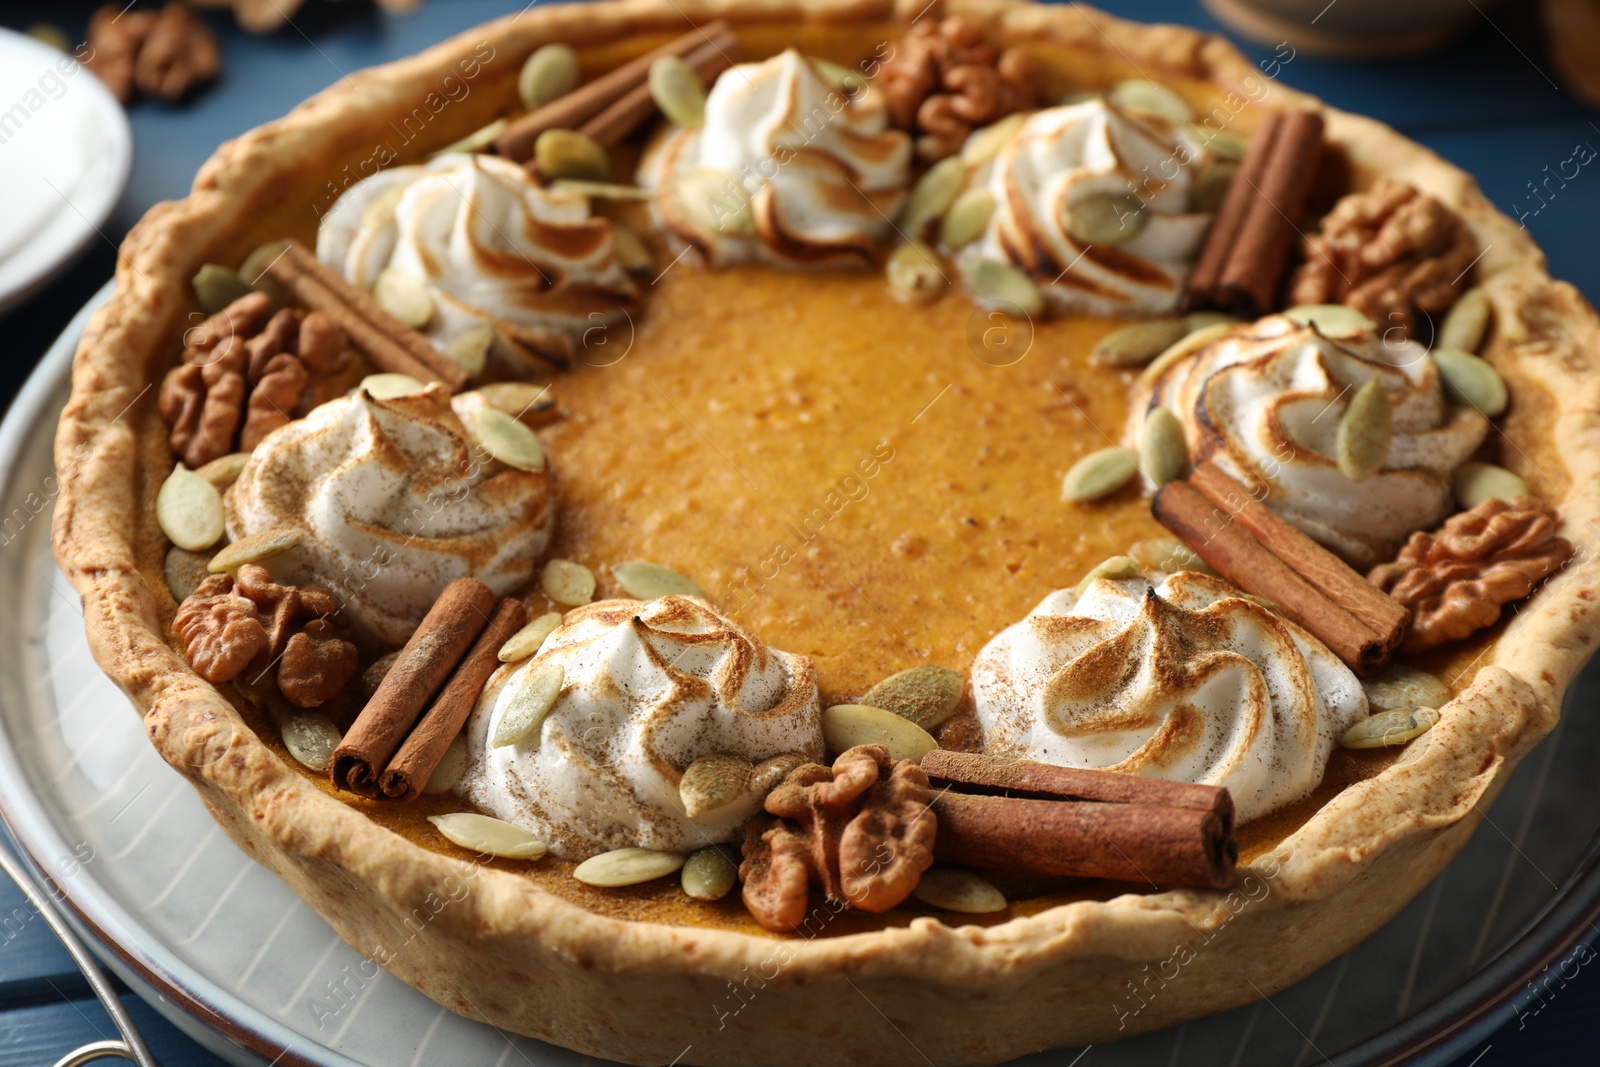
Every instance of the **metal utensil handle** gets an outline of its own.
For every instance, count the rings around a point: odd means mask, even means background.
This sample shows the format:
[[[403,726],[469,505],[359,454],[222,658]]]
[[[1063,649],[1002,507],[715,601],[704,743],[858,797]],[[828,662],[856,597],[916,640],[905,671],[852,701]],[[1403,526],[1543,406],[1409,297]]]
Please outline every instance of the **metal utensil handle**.
[[[160,1067],[96,961],[69,927],[49,896],[36,885],[20,862],[5,847],[0,847],[0,867],[21,890],[62,943],[121,1034],[121,1041],[97,1041],[80,1047],[59,1060],[54,1067],[73,1067],[111,1056],[131,1061],[141,1067]]]

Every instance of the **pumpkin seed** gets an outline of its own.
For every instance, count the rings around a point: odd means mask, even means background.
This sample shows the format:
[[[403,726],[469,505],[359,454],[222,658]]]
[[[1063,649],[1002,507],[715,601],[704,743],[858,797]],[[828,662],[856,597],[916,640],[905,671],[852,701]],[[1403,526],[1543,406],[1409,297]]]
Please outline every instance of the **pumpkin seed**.
[[[1374,677],[1360,679],[1371,709],[1385,711],[1417,707],[1441,708],[1453,697],[1450,688],[1434,675],[1409,667],[1397,664],[1390,664]]]
[[[579,864],[573,872],[573,877],[584,884],[605,888],[630,886],[653,880],[678,871],[687,861],[683,853],[637,848],[622,848],[594,856]]]
[[[1091,245],[1117,245],[1131,239],[1141,232],[1149,219],[1142,204],[1136,197],[1125,195],[1095,195],[1067,205],[1062,222],[1065,229],[1077,241]]]
[[[1232,326],[1238,324],[1240,320],[1236,317],[1225,313],[1213,311],[1202,311],[1187,314],[1183,320],[1188,331],[1193,332],[1219,324]]]
[[[343,735],[325,713],[298,711],[286,715],[280,725],[280,735],[284,745],[294,759],[312,771],[322,772],[326,770]]]
[[[175,546],[191,551],[201,551],[213,545],[223,536],[225,515],[221,495],[211,483],[179,464],[175,467],[158,492],[156,504],[156,516],[162,531]]]
[[[440,761],[421,791],[424,795],[436,795],[449,792],[459,783],[465,772],[469,761],[469,750],[465,736],[459,734],[450,743]]]
[[[938,297],[947,285],[947,280],[939,265],[939,259],[932,248],[918,239],[900,244],[886,260],[886,275],[892,295],[903,303],[926,303]]]
[[[504,858],[535,859],[542,857],[546,851],[545,843],[522,829],[499,819],[474,813],[453,813],[428,816],[429,820],[447,840],[465,849]]]
[[[1358,310],[1344,305],[1333,304],[1299,306],[1283,311],[1284,316],[1303,326],[1312,326],[1323,336],[1334,340],[1353,339],[1377,329],[1376,324]]]
[[[1463,292],[1452,306],[1442,323],[1436,342],[1437,347],[1455,349],[1471,353],[1479,351],[1493,311],[1487,294],[1483,289],[1474,287]]]
[[[963,278],[980,303],[998,301],[1015,307],[1029,317],[1037,316],[1044,311],[1044,301],[1039,288],[1027,274],[1011,265],[988,259],[977,259],[963,266]]]
[[[1126,449],[1118,447],[1107,447],[1091,453],[1076,462],[1064,477],[1062,487],[1062,501],[1073,503],[1086,503],[1099,500],[1126,486],[1138,472],[1138,459]]]
[[[1145,568],[1166,573],[1175,573],[1187,571],[1215,576],[1215,571],[1188,546],[1175,538],[1153,538],[1136,541],[1129,547],[1128,556]]]
[[[426,390],[426,384],[408,375],[390,372],[368,375],[361,380],[359,388],[364,391],[374,400],[385,400],[421,394]]]
[[[748,195],[733,174],[710,167],[696,166],[679,176],[675,187],[677,198],[701,230],[731,235],[751,234],[755,227],[753,210]]]
[[[434,317],[435,305],[424,280],[420,275],[403,268],[387,267],[379,273],[374,283],[373,296],[382,308],[405,325],[419,329],[425,327]]]
[[[589,603],[593,597],[596,583],[594,574],[588,567],[573,561],[562,559],[549,559],[541,570],[541,587],[547,597],[554,602],[565,607],[573,607]]]
[[[228,454],[205,464],[195,470],[196,474],[212,484],[219,492],[224,491],[235,482],[242,472],[250,457],[249,453],[240,452]]]
[[[748,759],[728,754],[712,754],[695,759],[682,774],[679,788],[680,798],[689,817],[694,818],[705,812],[722,808],[743,798],[749,793],[754,767]]]
[[[1372,378],[1356,392],[1340,420],[1336,434],[1336,457],[1341,472],[1352,481],[1362,481],[1379,471],[1386,462],[1392,440],[1392,410],[1387,393],[1378,379]]]
[[[1209,152],[1220,159],[1235,161],[1242,159],[1249,146],[1249,139],[1231,131],[1211,128],[1199,123],[1191,122],[1185,124],[1184,128],[1191,138],[1200,144]]]
[[[633,201],[647,201],[653,196],[651,191],[639,186],[607,182],[572,179],[560,179],[550,183],[549,189],[578,193],[597,199]]]
[[[948,719],[959,705],[965,688],[965,679],[960,671],[937,665],[924,665],[900,671],[874,685],[860,700],[861,704],[886,710],[930,731]]]
[[[1107,335],[1095,346],[1090,356],[1091,361],[1099,365],[1115,367],[1132,367],[1145,365],[1173,344],[1182,339],[1190,330],[1183,319],[1168,318],[1138,322],[1118,329]]]
[[[290,526],[264,531],[249,535],[224,547],[211,560],[207,567],[210,573],[230,573],[238,570],[242,565],[257,563],[289,551],[300,544],[304,535],[300,528]]]
[[[536,654],[548,638],[562,623],[562,615],[558,612],[550,612],[529,622],[502,645],[498,653],[498,659],[502,662],[516,662]]]
[[[1176,415],[1166,407],[1156,407],[1148,413],[1143,425],[1140,440],[1140,463],[1145,474],[1157,488],[1181,476],[1188,467],[1190,459],[1184,427]]]
[[[1368,749],[1397,746],[1413,739],[1426,732],[1439,721],[1440,712],[1432,708],[1400,708],[1377,713],[1357,723],[1345,732],[1339,741],[1342,747],[1354,749]]]
[[[1474,408],[1487,417],[1497,417],[1505,411],[1508,403],[1508,392],[1504,380],[1491,364],[1471,352],[1455,348],[1435,347],[1431,353],[1447,397],[1453,403]]]
[[[1509,470],[1492,464],[1476,462],[1467,462],[1457,469],[1453,477],[1453,493],[1462,509],[1470,509],[1489,499],[1510,499],[1531,494],[1524,480]]]
[[[283,255],[284,244],[280,240],[260,245],[247,256],[239,268],[238,273],[254,290],[269,293],[276,306],[288,306],[295,302],[293,295],[281,281],[266,272],[268,266]]]
[[[464,154],[479,153],[487,150],[508,126],[508,119],[500,118],[454,142],[439,149],[429,155],[430,160],[453,154]]]
[[[63,29],[54,24],[46,22],[40,22],[29,25],[24,32],[27,36],[60,52],[66,53],[74,50],[71,40]]]
[[[977,129],[965,141],[960,153],[960,160],[966,167],[979,168],[992,161],[1006,142],[1010,140],[1026,119],[1026,113],[1018,112],[988,126]]]
[[[540,134],[535,143],[535,160],[540,171],[546,180],[575,179],[606,181],[610,176],[609,160],[604,148],[592,138],[577,131],[562,129],[549,129]]]
[[[1140,373],[1140,382],[1153,381],[1176,363],[1197,353],[1212,343],[1230,334],[1235,326],[1230,322],[1219,322],[1192,331],[1160,354]]]
[[[713,846],[699,849],[689,854],[682,868],[681,882],[684,893],[693,899],[704,901],[714,901],[722,898],[732,891],[738,880],[738,863],[733,857],[731,848]]]
[[[1143,572],[1137,561],[1127,556],[1112,556],[1093,567],[1081,578],[1075,590],[1077,596],[1081,596],[1095,580],[1103,578],[1114,581],[1122,581],[1143,578]]]
[[[523,106],[530,111],[549,103],[570,92],[578,84],[579,66],[575,50],[565,43],[553,43],[542,46],[533,52],[524,63],[518,77],[518,93]]]
[[[238,273],[220,264],[209,263],[203,265],[192,279],[192,287],[201,311],[208,315],[214,314],[221,311],[234,301],[255,291]]]
[[[996,206],[995,198],[989,190],[980,187],[966,190],[956,198],[945,213],[940,229],[940,241],[946,248],[955,249],[965,246],[982,235],[987,227]]]
[[[386,654],[368,666],[358,678],[357,690],[363,701],[370,700],[397,661],[401,650],[397,649]]]
[[[531,736],[536,740],[541,726],[559,698],[564,682],[564,669],[560,663],[549,662],[527,670],[517,690],[494,726],[490,742],[491,747],[498,748],[516,744]]]
[[[957,868],[935,866],[923,872],[911,894],[918,900],[936,909],[951,912],[969,914],[987,914],[1004,910],[1008,905],[1004,896],[992,883],[972,872]]]
[[[651,95],[662,114],[671,122],[686,128],[697,128],[704,125],[706,93],[698,73],[682,58],[676,55],[665,55],[654,60],[650,66],[647,79]]]
[[[807,56],[807,58],[825,80],[836,87],[847,90],[851,96],[866,84],[864,76],[856,70],[817,56]]]
[[[492,458],[518,470],[536,472],[544,469],[545,457],[533,431],[509,414],[491,405],[480,407],[470,428],[474,438]]]
[[[475,391],[493,406],[506,413],[530,423],[541,422],[555,410],[555,403],[550,386],[520,381],[506,381],[484,384]]]
[[[164,577],[169,590],[175,601],[182,603],[209,574],[207,567],[210,558],[208,554],[197,553],[173,546],[168,550],[164,563]]]
[[[1055,106],[1075,106],[1081,104],[1104,99],[1104,94],[1098,91],[1088,90],[1082,90],[1066,94],[1056,101]]]
[[[649,274],[654,270],[655,260],[649,247],[636,230],[626,224],[613,220],[612,224],[613,236],[618,258],[624,269],[632,273]]]
[[[944,215],[961,191],[966,178],[966,169],[960,157],[948,157],[932,166],[911,189],[899,214],[899,229],[908,238],[920,238],[928,224]]]
[[[446,355],[472,378],[476,378],[484,372],[489,352],[495,340],[495,325],[485,322],[470,327],[450,342],[446,350]]]
[[[1118,107],[1155,115],[1174,124],[1189,123],[1194,117],[1194,112],[1188,103],[1173,90],[1159,83],[1146,80],[1134,79],[1121,82],[1114,86],[1108,94],[1108,101]]]
[[[704,597],[704,592],[692,581],[674,570],[658,564],[644,561],[628,561],[611,565],[611,573],[629,596],[641,600],[651,600],[670,595]]]
[[[824,739],[830,750],[838,754],[860,745],[874,744],[886,747],[892,759],[918,761],[929,751],[938,747],[936,740],[925,729],[905,718],[882,709],[866,705],[841,704],[823,710],[821,721]]]
[[[1238,163],[1225,160],[1219,160],[1208,165],[1201,171],[1190,190],[1189,208],[1193,212],[1210,213],[1218,210],[1238,169]]]

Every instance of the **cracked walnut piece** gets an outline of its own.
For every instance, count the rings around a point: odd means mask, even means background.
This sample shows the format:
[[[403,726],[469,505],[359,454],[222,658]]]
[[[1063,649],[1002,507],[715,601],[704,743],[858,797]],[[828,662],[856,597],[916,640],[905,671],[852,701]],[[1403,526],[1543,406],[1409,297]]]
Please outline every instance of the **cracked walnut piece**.
[[[1459,640],[1496,622],[1503,605],[1530,595],[1536,583],[1561,567],[1572,554],[1572,544],[1554,533],[1559,518],[1552,506],[1532,496],[1489,500],[1446,521],[1439,531],[1414,533],[1395,561],[1373,569],[1368,579],[1414,613],[1403,650],[1415,653],[1452,640]]]
[[[1476,240],[1456,211],[1407,183],[1382,178],[1368,191],[1347,195],[1323,218],[1320,232],[1305,237],[1302,264],[1293,278],[1289,302],[1294,305],[1341,303],[1363,312],[1383,330],[1399,327],[1407,337],[1416,336],[1419,318],[1442,315],[1454,302],[1479,251]]]
[[[274,583],[265,567],[244,564],[235,575],[221,574],[208,577],[179,607],[172,627],[183,641],[190,664],[200,676],[216,685],[245,676],[251,685],[273,670],[282,696],[297,707],[315,707],[340,695],[359,667],[357,648],[347,639],[348,625],[339,614],[340,606],[330,590],[317,585],[291,586]]]
[[[927,164],[958,153],[971,130],[1035,105],[1037,73],[1032,55],[1017,47],[1002,49],[989,41],[983,19],[969,13],[921,22],[897,42],[895,53],[883,63],[877,77],[895,125],[916,135],[917,156]]]
[[[764,928],[781,932],[800,928],[808,917],[808,885],[820,881],[829,900],[871,912],[886,911],[906,899],[932,862],[937,823],[930,806],[928,777],[913,760],[892,761],[883,746],[869,745],[854,747],[838,757],[831,768],[812,763],[797,768],[766,798],[766,811],[777,818],[754,821],[747,833],[740,872],[745,905]]]
[[[131,4],[110,3],[95,11],[89,23],[86,64],[125,106],[133,100],[135,91],[176,103],[194,87],[213,81],[220,71],[220,52],[215,37],[184,3],[173,0],[159,11],[130,11]]]

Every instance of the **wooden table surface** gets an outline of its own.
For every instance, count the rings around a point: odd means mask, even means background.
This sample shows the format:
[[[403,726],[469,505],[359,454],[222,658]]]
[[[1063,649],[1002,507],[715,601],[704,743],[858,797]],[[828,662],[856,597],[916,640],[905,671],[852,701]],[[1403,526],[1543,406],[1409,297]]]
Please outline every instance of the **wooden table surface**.
[[[1477,176],[1491,202],[1524,223],[1547,253],[1552,275],[1574,282],[1593,302],[1600,294],[1600,172],[1583,169],[1564,183],[1541,184],[1582,146],[1591,159],[1600,143],[1600,116],[1579,104],[1556,84],[1530,3],[1494,5],[1478,0],[1476,24],[1458,43],[1424,59],[1367,63],[1333,63],[1298,54],[1283,65],[1278,77],[1337,106],[1384,120]],[[224,78],[218,85],[180,108],[141,103],[131,110],[137,152],[131,183],[99,240],[78,263],[29,301],[0,318],[11,356],[0,361],[0,394],[9,402],[34,363],[75,312],[111,274],[115,243],[151,204],[183,195],[196,169],[218,143],[282,112],[352,70],[404,56],[453,33],[523,5],[485,0],[426,0],[415,16],[394,18],[379,15],[365,2],[311,2],[281,31],[264,39],[242,35],[222,14],[206,14],[224,48]],[[113,1036],[115,1031],[64,952],[19,893],[0,877],[0,1066],[48,1065],[82,1042]],[[1578,979],[1535,1018],[1509,1024],[1460,1059],[1457,1066],[1587,1061],[1600,1020],[1600,979]],[[223,1062],[194,1043],[132,994],[123,998],[165,1067],[216,1067]],[[80,40],[93,4],[59,0],[52,3],[8,3],[0,9],[0,26],[17,29],[49,20]],[[1100,6],[1133,18],[1220,28],[1195,0],[1104,0]],[[1290,52],[1240,40],[1247,55],[1265,61]],[[1186,1063],[1208,1063],[1203,1049],[1184,1049]]]

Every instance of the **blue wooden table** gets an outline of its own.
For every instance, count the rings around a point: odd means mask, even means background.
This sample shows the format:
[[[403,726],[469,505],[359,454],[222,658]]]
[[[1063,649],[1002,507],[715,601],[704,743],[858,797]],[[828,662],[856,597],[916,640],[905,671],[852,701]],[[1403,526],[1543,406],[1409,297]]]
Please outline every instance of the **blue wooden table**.
[[[1296,54],[1279,72],[1280,79],[1340,107],[1384,120],[1477,176],[1491,202],[1524,223],[1549,256],[1551,274],[1575,283],[1593,302],[1600,295],[1600,168],[1546,184],[1581,144],[1591,158],[1600,142],[1600,117],[1558,87],[1529,2],[1495,7],[1480,1],[1481,19],[1460,42],[1425,60],[1343,65]],[[218,143],[270,118],[353,70],[393,59],[523,4],[499,0],[426,0],[416,16],[382,17],[364,3],[312,2],[285,29],[266,39],[243,36],[223,16],[206,16],[223,41],[226,68],[222,82],[184,107],[138,104],[131,113],[137,156],[130,185],[96,245],[71,269],[0,323],[11,350],[0,364],[0,396],[10,399],[48,344],[112,271],[115,244],[153,202],[183,195],[196,169]],[[68,958],[18,892],[0,883],[0,1066],[48,1065],[77,1045],[115,1032]],[[1600,979],[1573,982],[1534,1019],[1510,1024],[1461,1059],[1459,1067],[1535,1062],[1588,1062],[1600,1013]],[[123,998],[165,1067],[215,1067],[221,1063],[130,994]],[[9,3],[0,9],[0,25],[18,29],[40,20],[57,23],[78,41],[95,4],[56,0],[50,3]],[[1101,6],[1141,20],[1182,22],[1220,30],[1195,0],[1102,0]],[[1269,61],[1277,50],[1240,40],[1252,58]]]

